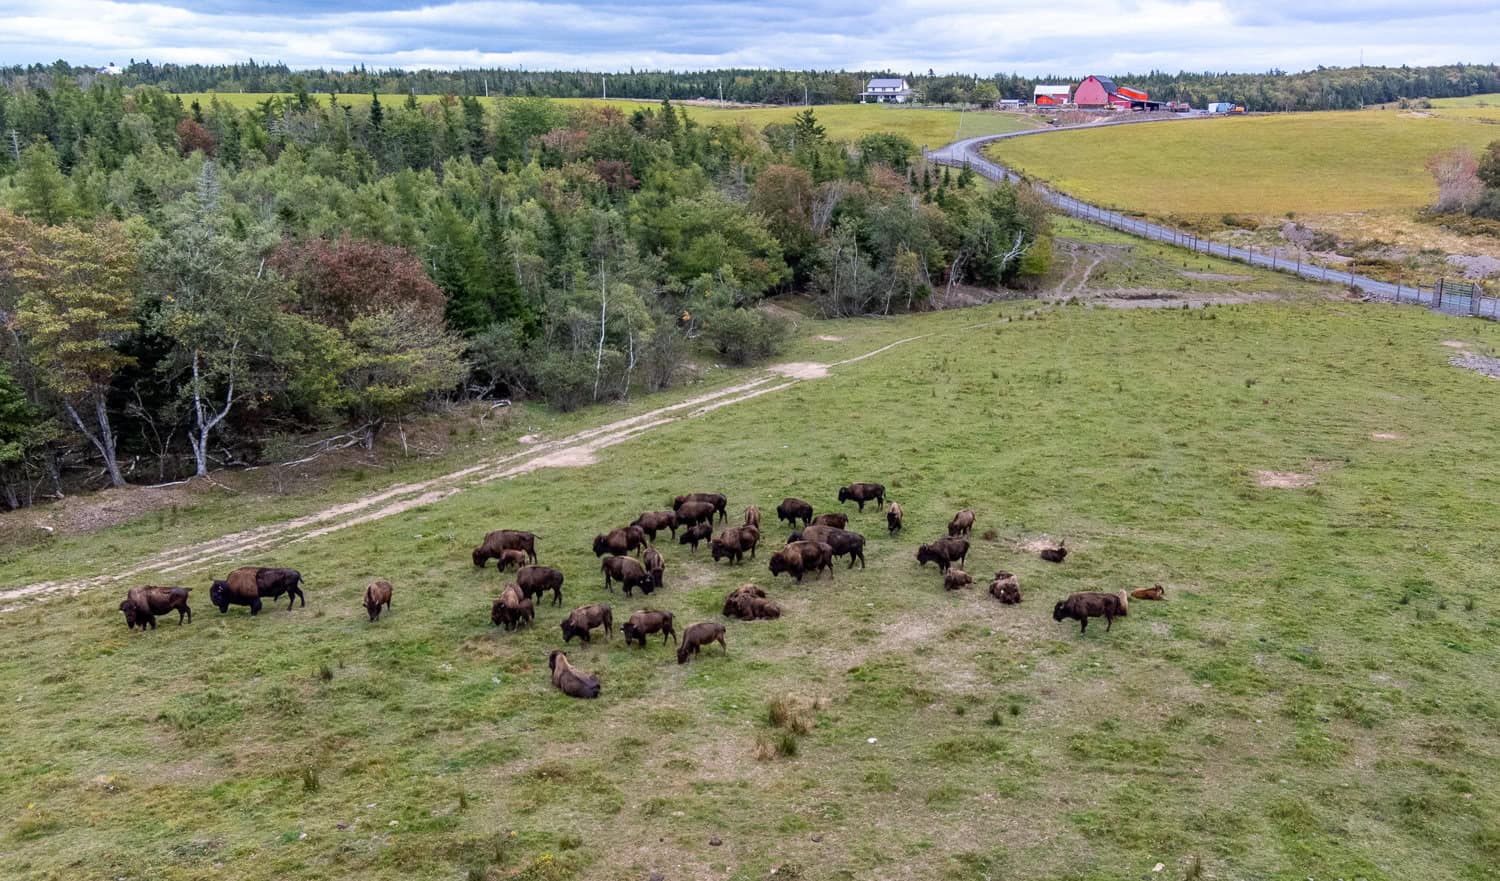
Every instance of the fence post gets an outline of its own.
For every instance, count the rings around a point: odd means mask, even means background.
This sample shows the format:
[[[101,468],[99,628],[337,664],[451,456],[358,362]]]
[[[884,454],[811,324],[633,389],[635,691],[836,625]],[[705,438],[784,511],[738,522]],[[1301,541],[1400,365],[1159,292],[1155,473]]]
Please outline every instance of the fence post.
[[[1480,302],[1482,295],[1482,288],[1478,282],[1474,282],[1471,289],[1470,300],[1470,315],[1476,317],[1480,315]]]
[[[1435,285],[1434,291],[1433,308],[1438,310],[1441,306],[1443,290],[1443,284],[1444,280],[1440,278]]]

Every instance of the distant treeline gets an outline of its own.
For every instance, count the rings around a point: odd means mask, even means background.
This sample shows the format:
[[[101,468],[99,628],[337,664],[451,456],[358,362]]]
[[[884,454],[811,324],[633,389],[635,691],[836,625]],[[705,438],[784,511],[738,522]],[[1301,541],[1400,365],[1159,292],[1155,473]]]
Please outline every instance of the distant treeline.
[[[988,77],[888,71],[793,71],[738,68],[700,71],[634,71],[607,74],[587,71],[535,71],[504,69],[439,70],[295,70],[284,64],[182,65],[130,60],[121,79],[128,85],[152,85],[171,92],[280,92],[418,94],[491,95],[569,98],[602,96],[607,88],[609,97],[684,100],[702,97],[753,104],[852,103],[872,76],[904,76],[926,102],[941,104],[968,103],[981,83],[992,83],[1000,97],[1029,99],[1038,83],[1076,83],[1084,74],[1025,77],[1013,74]],[[1265,73],[1178,73],[1114,74],[1115,81],[1142,88],[1158,100],[1183,101],[1199,106],[1216,101],[1239,102],[1252,111],[1348,109],[1406,98],[1458,97],[1500,91],[1500,66],[1455,64],[1447,66],[1324,68],[1294,74],[1276,70]],[[10,84],[48,87],[55,76],[88,77],[94,70],[59,63],[0,68],[0,76]],[[992,94],[987,87],[978,93],[982,99]]]

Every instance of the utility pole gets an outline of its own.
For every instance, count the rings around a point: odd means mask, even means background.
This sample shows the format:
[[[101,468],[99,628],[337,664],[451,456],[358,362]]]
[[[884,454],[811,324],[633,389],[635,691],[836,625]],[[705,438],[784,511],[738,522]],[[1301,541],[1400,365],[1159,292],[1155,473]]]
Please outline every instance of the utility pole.
[[[484,97],[487,99],[489,96],[488,80],[487,76],[483,78],[484,88]]]
[[[13,128],[9,131],[14,158],[18,163],[20,160],[20,150],[17,130]]]
[[[809,106],[810,102],[808,96],[808,88],[806,84],[804,84],[804,106]]]
[[[724,102],[722,78],[718,81],[719,101],[722,108]]]
[[[607,76],[601,75],[602,93],[603,100],[607,100]]]

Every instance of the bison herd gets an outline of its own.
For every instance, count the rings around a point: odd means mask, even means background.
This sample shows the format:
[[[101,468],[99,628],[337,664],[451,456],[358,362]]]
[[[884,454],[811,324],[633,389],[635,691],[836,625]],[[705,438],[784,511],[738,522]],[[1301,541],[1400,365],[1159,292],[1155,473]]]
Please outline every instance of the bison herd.
[[[627,599],[638,589],[645,596],[663,588],[666,562],[655,541],[664,531],[695,553],[706,542],[712,562],[736,566],[754,558],[762,540],[760,508],[747,506],[742,525],[714,527],[728,520],[728,499],[720,493],[692,493],[674,497],[670,510],[643,512],[629,524],[598,533],[591,544],[608,594],[617,582]],[[793,529],[783,546],[769,553],[767,565],[772,578],[786,573],[799,584],[807,576],[833,579],[835,558],[847,558],[847,569],[866,568],[865,535],[850,529],[849,515],[842,511],[815,514],[812,504],[790,496],[776,506],[777,521]],[[552,606],[563,605],[564,572],[538,563],[536,534],[503,528],[489,533],[472,552],[473,565],[482,568],[493,559],[499,572],[514,571],[514,580],[506,583],[491,605],[491,624],[512,631],[535,623],[537,600],[550,593]],[[302,575],[295,569],[243,566],[210,584],[209,599],[223,614],[233,605],[245,606],[256,616],[265,601],[287,596],[289,612],[299,600],[306,607]],[[676,642],[680,665],[716,641],[727,656],[727,630],[722,623],[707,621],[688,625],[679,639],[672,612],[648,608],[633,612],[621,627],[625,643],[646,650],[649,635]],[[934,562],[946,591],[958,591],[976,582],[965,570],[976,513],[968,507],[952,516],[944,536],[918,546],[915,555],[919,568]],[[1165,600],[1162,586],[1127,591],[1074,593],[1054,605],[1053,619],[1079,621],[1082,634],[1091,618],[1104,617],[1108,633],[1115,618],[1127,617],[1130,600]],[[190,588],[145,586],[132,588],[119,606],[129,628],[156,628],[156,616],[178,611],[180,624],[191,621]],[[775,620],[783,610],[760,586],[745,582],[725,596],[722,617],[742,621]],[[614,625],[611,605],[596,602],[572,609],[559,623],[564,645],[576,638],[589,645],[596,630],[612,640]],[[564,651],[554,649],[547,658],[553,685],[569,697],[596,698],[600,693],[600,678],[573,667]],[[893,500],[887,508],[885,487],[877,483],[853,483],[838,490],[839,503],[855,502],[860,512],[868,502],[884,515],[891,536],[904,528],[904,510]],[[362,602],[372,623],[391,609],[393,588],[389,581],[375,580],[367,586]],[[1003,605],[1023,602],[1018,576],[1000,569],[988,585],[989,594]],[[1061,543],[1038,550],[1042,561],[1063,564],[1070,551]]]

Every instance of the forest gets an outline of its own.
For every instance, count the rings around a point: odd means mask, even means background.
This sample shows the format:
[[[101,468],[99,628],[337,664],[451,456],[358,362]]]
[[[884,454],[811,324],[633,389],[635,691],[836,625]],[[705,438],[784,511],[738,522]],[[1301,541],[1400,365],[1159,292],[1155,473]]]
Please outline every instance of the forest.
[[[1034,77],[1006,74],[986,76],[889,71],[797,71],[754,69],[600,72],[493,69],[439,70],[294,70],[283,64],[176,65],[130,60],[120,78],[129,85],[152,85],[170,92],[280,92],[417,94],[570,98],[597,97],[686,100],[702,98],[761,104],[852,103],[872,76],[904,76],[924,101],[934,104],[985,104],[1004,98],[1030,100],[1038,83],[1076,83],[1085,75],[1110,72],[1089,70]],[[1295,73],[1273,70],[1263,73],[1168,72],[1112,73],[1115,81],[1144,89],[1156,100],[1186,102],[1199,108],[1210,102],[1240,102],[1253,112],[1353,109],[1402,99],[1460,97],[1500,91],[1500,66],[1457,64],[1421,67],[1326,67]],[[0,67],[0,82],[49,87],[53,78],[92,77],[93,68],[75,68],[61,62],[50,65]]]
[[[669,386],[694,357],[738,365],[773,355],[785,334],[784,320],[756,305],[771,295],[804,294],[819,315],[850,316],[929,308],[944,287],[1021,285],[1047,272],[1051,257],[1046,211],[1027,188],[982,185],[973,174],[926,167],[906,137],[876,133],[851,144],[830,139],[810,108],[785,125],[698,125],[666,100],[629,114],[610,107],[563,106],[542,98],[451,97],[429,102],[377,94],[357,107],[301,89],[240,110],[215,100],[203,105],[125,78],[51,76],[46,86],[13,80],[0,96],[0,289],[0,498],[11,507],[101,486],[165,482],[265,460],[274,439],[336,429],[369,445],[423,408],[464,398],[534,398],[563,410]]]

